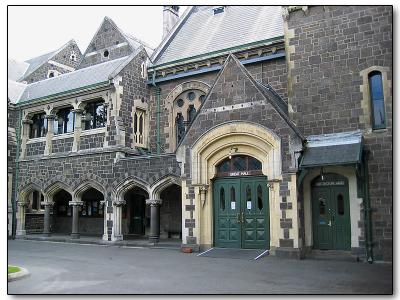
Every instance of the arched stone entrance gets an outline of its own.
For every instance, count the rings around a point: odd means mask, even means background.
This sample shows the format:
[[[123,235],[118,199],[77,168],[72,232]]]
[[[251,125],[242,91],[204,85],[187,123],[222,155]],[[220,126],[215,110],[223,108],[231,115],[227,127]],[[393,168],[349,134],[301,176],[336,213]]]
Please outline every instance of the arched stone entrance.
[[[173,238],[182,239],[182,199],[181,201],[182,194],[181,187],[176,184],[172,184],[163,189],[160,194],[160,199],[162,200],[162,204],[160,208],[160,238]]]
[[[53,208],[51,215],[52,215],[50,226],[50,233],[61,234],[70,234],[72,229],[72,208],[69,204],[72,200],[72,195],[64,189],[60,189],[52,196]]]
[[[122,233],[125,239],[135,238],[144,236],[148,233],[150,225],[150,214],[149,209],[146,208],[146,200],[149,196],[146,190],[136,186],[125,192],[124,197],[125,204],[122,209]]]
[[[195,202],[194,200],[195,211],[189,215],[194,220],[196,225],[194,229],[184,228],[183,237],[184,242],[193,236],[202,249],[215,246],[216,239],[215,234],[215,212],[214,208],[215,204],[213,193],[217,175],[217,165],[230,157],[239,156],[248,156],[257,160],[262,164],[258,175],[261,179],[264,193],[268,194],[268,205],[270,213],[269,220],[269,245],[264,244],[265,248],[279,247],[281,213],[279,204],[281,201],[279,193],[279,184],[282,179],[282,169],[281,140],[274,132],[267,128],[255,123],[238,121],[234,123],[229,122],[216,126],[205,133],[196,140],[191,148],[190,167],[191,182],[183,182],[182,189],[182,196],[189,194],[189,190],[194,186]],[[185,145],[177,149],[178,160],[185,161],[186,157]],[[226,174],[234,177],[241,176],[240,174]],[[183,216],[188,216],[189,212],[185,212]],[[254,201],[254,206],[257,201],[255,196]],[[297,206],[292,209],[297,211]],[[253,174],[242,174],[246,176]]]

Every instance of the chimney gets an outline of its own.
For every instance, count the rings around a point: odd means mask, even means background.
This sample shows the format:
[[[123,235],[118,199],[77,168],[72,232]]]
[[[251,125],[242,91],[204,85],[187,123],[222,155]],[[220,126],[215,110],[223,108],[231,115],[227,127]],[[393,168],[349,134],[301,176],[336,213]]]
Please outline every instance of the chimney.
[[[163,37],[161,38],[165,39],[164,38],[172,28],[178,20],[179,18],[179,13],[178,15],[179,10],[179,6],[164,6],[163,11]]]

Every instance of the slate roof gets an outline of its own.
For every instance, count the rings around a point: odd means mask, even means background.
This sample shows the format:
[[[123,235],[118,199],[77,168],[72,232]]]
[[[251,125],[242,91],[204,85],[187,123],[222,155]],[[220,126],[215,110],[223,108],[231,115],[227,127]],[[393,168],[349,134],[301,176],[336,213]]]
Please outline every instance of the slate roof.
[[[7,76],[9,80],[13,80],[16,81],[24,75],[27,70],[29,66],[30,65],[26,62],[21,62],[14,59],[8,59],[8,76]]]
[[[155,66],[190,57],[207,54],[212,52],[274,38],[282,37],[284,33],[280,6],[226,6],[224,12],[214,15],[213,6],[196,6],[183,14],[180,21],[171,31],[155,52],[152,58]]]
[[[104,82],[109,80],[113,73],[132,59],[132,55],[117,59],[67,73],[63,74],[59,76],[36,82],[29,84],[24,91],[17,103],[24,103],[31,100],[51,96],[64,92],[78,89]]]
[[[28,76],[30,74],[34,71],[39,67],[49,60],[58,50],[56,50],[42,55],[28,60],[26,61],[24,61],[30,65],[24,75],[24,77]]]
[[[363,141],[362,136],[362,132],[358,130],[358,131],[339,133],[320,135],[316,135],[308,136],[306,148],[301,161],[300,166],[302,168],[331,165],[353,164],[361,162],[362,149]]]
[[[8,98],[11,102],[12,103],[16,103],[24,91],[27,86],[27,84],[22,83],[12,80],[8,80]]]

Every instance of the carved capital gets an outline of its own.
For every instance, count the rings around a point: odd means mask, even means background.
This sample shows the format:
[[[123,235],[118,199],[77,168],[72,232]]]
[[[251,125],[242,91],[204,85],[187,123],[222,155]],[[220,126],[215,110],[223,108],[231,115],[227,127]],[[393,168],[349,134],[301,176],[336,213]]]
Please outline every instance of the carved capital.
[[[113,205],[119,207],[126,204],[126,201],[124,200],[114,200],[113,203]]]
[[[17,204],[19,207],[28,207],[28,202],[22,201],[18,201]]]
[[[83,201],[70,201],[69,204],[71,206],[79,206],[83,205]]]
[[[162,204],[162,200],[160,199],[146,199],[146,204],[152,206],[158,206]]]
[[[82,114],[84,111],[85,110],[81,108],[78,108],[74,109],[71,111],[77,114]]]
[[[44,201],[40,203],[42,204],[40,205],[47,206],[53,206],[54,204],[54,202]]]
[[[49,120],[53,120],[57,117],[53,114],[47,114],[49,115],[45,115],[45,118]]]
[[[33,124],[33,121],[29,119],[25,119],[21,122],[24,124],[29,124],[27,125]]]

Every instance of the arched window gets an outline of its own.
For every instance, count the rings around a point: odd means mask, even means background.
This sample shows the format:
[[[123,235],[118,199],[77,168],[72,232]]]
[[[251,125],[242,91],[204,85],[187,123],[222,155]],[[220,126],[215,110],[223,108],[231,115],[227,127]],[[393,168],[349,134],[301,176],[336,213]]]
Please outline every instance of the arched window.
[[[253,157],[245,155],[236,155],[229,158],[229,157],[224,160],[217,165],[216,170],[217,176],[222,176],[243,175],[262,175],[262,164],[260,161]]]
[[[69,133],[74,131],[75,123],[75,114],[72,110],[72,107],[68,107],[66,108],[61,109],[56,113],[56,117],[54,121],[54,134],[58,134]]]
[[[107,122],[107,110],[102,99],[97,101],[93,101],[86,104],[85,107],[84,111],[82,115],[82,126],[83,130],[88,130],[98,128],[105,127]]]
[[[47,123],[46,114],[44,113],[39,113],[41,114],[37,114],[33,115],[32,120],[33,123],[32,123],[30,127],[30,131],[29,138],[34,138],[43,137],[46,135],[47,131]]]
[[[145,123],[145,111],[137,108],[134,114],[134,137],[136,146],[145,147],[145,139],[144,135],[145,135],[144,131]]]
[[[386,116],[385,111],[384,94],[383,89],[382,76],[381,72],[377,71],[372,71],[374,72],[369,73],[368,77],[370,93],[371,103],[371,109],[372,129],[379,129],[386,128]]]
[[[188,90],[182,93],[178,96],[174,102],[175,136],[177,145],[180,142],[184,135],[188,127],[193,121],[199,108],[205,97],[205,93],[203,91],[192,89],[194,90]]]

